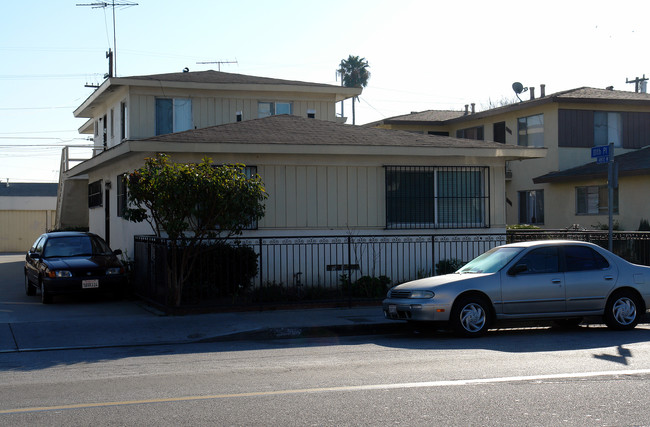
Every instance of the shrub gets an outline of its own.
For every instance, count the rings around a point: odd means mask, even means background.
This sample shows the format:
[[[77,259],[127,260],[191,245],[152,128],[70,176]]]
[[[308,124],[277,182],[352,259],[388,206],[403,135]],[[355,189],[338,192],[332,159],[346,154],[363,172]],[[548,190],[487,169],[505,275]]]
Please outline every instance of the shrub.
[[[638,231],[650,231],[650,222],[646,219],[641,219],[639,226]]]
[[[202,245],[198,253],[195,266],[187,281],[187,292],[183,292],[186,296],[193,295],[195,299],[209,299],[227,297],[234,297],[243,293],[250,287],[253,278],[257,275],[258,269],[257,255],[252,248],[247,246],[218,243],[213,245]]]
[[[508,225],[506,228],[509,230],[537,230],[542,229],[538,226],[526,224],[516,224],[514,225]]]
[[[345,280],[341,280],[341,284],[344,294],[354,297],[365,298],[380,298],[384,297],[391,283],[391,279],[386,276],[373,277],[365,275],[361,277],[349,285],[347,283],[347,276]]]

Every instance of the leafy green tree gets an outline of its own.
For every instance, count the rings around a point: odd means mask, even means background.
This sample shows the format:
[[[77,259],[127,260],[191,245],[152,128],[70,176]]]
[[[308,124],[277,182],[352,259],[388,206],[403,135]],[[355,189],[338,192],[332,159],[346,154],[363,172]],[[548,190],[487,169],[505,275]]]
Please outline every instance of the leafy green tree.
[[[247,177],[241,164],[215,166],[208,157],[195,164],[173,163],[167,154],[159,154],[154,158],[147,158],[143,167],[129,174],[127,181],[128,205],[123,216],[129,221],[138,222],[148,221],[157,237],[168,237],[171,252],[168,282],[170,294],[176,307],[180,306],[183,286],[192,271],[197,253],[207,239],[225,240],[242,232],[248,226],[264,216],[264,200],[268,197],[260,176]]]
[[[370,76],[370,72],[368,71],[369,65],[367,60],[358,56],[349,55],[348,59],[343,59],[340,63],[338,73],[341,75],[343,87],[364,88],[367,86]],[[352,99],[352,108],[353,126],[355,123],[355,101],[358,101],[358,96]]]

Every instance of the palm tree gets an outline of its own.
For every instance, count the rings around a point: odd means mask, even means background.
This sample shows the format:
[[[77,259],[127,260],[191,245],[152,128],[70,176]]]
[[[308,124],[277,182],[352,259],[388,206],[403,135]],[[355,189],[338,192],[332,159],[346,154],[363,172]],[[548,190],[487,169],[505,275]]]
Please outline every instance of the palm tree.
[[[368,71],[369,65],[367,60],[358,56],[349,55],[348,59],[343,59],[340,64],[338,72],[341,76],[342,80],[342,86],[346,87],[361,88],[366,88],[371,73]],[[355,123],[355,100],[358,100],[358,96],[352,99],[352,104],[353,126]]]

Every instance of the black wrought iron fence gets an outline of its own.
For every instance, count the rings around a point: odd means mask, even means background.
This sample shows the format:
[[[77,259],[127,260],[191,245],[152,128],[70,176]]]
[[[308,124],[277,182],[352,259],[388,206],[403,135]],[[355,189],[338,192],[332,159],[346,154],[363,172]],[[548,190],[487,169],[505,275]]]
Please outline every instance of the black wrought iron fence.
[[[453,235],[327,236],[299,237],[241,238],[228,240],[227,247],[207,247],[200,253],[195,266],[183,289],[182,306],[186,308],[259,306],[304,303],[350,304],[357,302],[381,300],[390,286],[423,277],[451,272],[473,258],[495,246],[505,243],[505,234],[457,234]],[[138,296],[162,307],[170,307],[167,270],[171,254],[168,240],[147,236],[135,236],[135,285]]]

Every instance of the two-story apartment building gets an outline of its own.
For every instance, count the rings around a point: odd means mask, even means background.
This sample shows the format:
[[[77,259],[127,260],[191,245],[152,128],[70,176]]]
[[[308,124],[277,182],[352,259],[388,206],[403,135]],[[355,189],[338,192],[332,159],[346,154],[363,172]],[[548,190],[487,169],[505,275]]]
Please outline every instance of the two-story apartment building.
[[[547,95],[542,85],[540,97],[480,112],[466,107],[465,111],[429,111],[398,116],[370,124],[377,127],[495,142],[523,147],[543,147],[548,150],[547,157],[524,162],[508,161],[506,175],[507,224],[533,224],[548,228],[563,228],[578,224],[584,228],[607,223],[607,177],[606,166],[596,166],[591,156],[591,147],[614,143],[616,156],[624,154],[650,146],[650,94],[585,87]],[[650,185],[650,164],[629,166],[634,154],[621,158],[621,176],[619,189],[615,193],[614,203],[615,219],[624,230],[636,230],[641,219],[650,218],[650,200],[643,189]],[[599,173],[583,173],[579,168],[592,164]]]
[[[336,122],[345,122],[346,118],[336,117],[335,103],[360,94],[362,89],[315,83],[286,80],[212,71],[201,71],[125,77],[111,77],[104,81],[74,112],[75,117],[88,119],[79,130],[80,134],[92,135],[94,143],[93,156],[129,140],[137,140],[165,134],[248,120],[278,114],[288,114]],[[89,219],[87,206],[88,184],[86,175],[76,176],[66,175],[63,169],[61,173],[57,211],[57,228],[87,227]],[[92,195],[95,200],[106,196],[96,193]],[[70,162],[62,160],[62,169]],[[90,190],[96,192],[101,191],[95,186]]]

